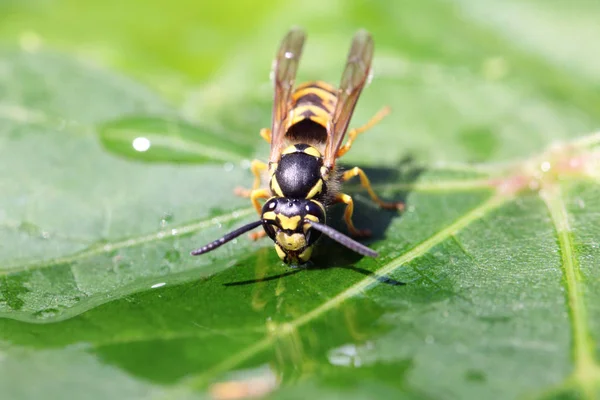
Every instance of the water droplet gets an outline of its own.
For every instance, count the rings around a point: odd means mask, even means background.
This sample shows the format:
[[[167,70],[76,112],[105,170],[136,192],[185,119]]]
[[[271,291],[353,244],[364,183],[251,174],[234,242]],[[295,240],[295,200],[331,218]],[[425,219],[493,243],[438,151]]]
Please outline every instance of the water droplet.
[[[157,234],[157,238],[159,238],[159,239],[164,237],[165,235],[165,233],[164,232],[160,232],[158,233]]]
[[[133,149],[139,152],[144,152],[148,150],[151,146],[150,140],[144,137],[136,137],[132,142]]]
[[[166,282],[161,282],[159,283],[154,284],[150,287],[153,289],[162,287],[166,285]]]
[[[285,53],[285,58],[289,59],[293,58],[293,53],[289,51],[288,51],[286,52]]]
[[[170,249],[165,253],[164,258],[166,260],[173,263],[178,261],[181,259],[181,255],[179,251],[175,249]]]
[[[171,231],[171,235],[177,235],[178,231],[177,229],[172,229]]]
[[[349,345],[344,345],[330,351],[328,355],[328,359],[331,364],[341,366],[353,366],[357,367],[361,366],[363,362],[358,355],[358,351],[357,347],[353,344],[347,344]]]
[[[547,172],[551,169],[551,165],[549,161],[546,161],[542,162],[540,167],[543,172]]]
[[[167,224],[171,222],[173,220],[173,216],[172,214],[167,212],[168,213],[164,213],[160,221],[161,227],[164,228],[165,228]]]
[[[242,159],[244,160],[240,161],[240,167],[243,169],[249,169],[251,165],[251,161],[247,159]]]
[[[368,75],[367,78],[365,86],[366,87],[370,86],[373,80],[374,76],[374,69],[372,69]]]
[[[225,172],[229,172],[233,170],[234,168],[234,164],[230,162],[228,162],[224,164],[224,168]]]
[[[49,309],[44,309],[39,311],[34,314],[37,317],[41,319],[46,319],[54,317],[59,314],[59,310],[55,308],[47,308]]]
[[[48,231],[45,231],[41,232],[41,237],[44,239],[49,239],[50,237],[50,233]]]

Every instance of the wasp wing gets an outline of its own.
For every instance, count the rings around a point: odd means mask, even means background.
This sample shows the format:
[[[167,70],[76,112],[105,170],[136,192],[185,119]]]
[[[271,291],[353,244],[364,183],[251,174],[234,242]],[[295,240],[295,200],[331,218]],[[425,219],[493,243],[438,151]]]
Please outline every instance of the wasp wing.
[[[274,91],[274,99],[271,132],[271,148],[269,162],[277,162],[281,154],[285,129],[284,122],[289,112],[296,74],[306,35],[301,28],[292,28],[286,35],[281,44],[274,63],[273,69]]]
[[[369,33],[364,30],[360,30],[355,35],[349,52],[347,61],[338,91],[337,101],[328,130],[329,135],[325,151],[324,164],[332,169],[335,164],[336,155],[343,141],[355,107],[361,92],[367,80],[370,70],[374,47],[373,39]]]

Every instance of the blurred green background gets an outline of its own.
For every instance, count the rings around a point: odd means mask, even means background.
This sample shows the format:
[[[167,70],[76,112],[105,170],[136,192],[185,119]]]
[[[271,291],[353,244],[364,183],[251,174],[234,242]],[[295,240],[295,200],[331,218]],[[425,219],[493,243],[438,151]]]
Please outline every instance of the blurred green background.
[[[0,1],[0,171],[0,349],[0,392],[3,399],[121,398],[126,399],[241,398],[257,395],[279,398],[409,398],[413,399],[520,398],[600,398],[598,355],[600,272],[598,164],[565,178],[560,172],[561,150],[556,159],[542,152],[557,141],[573,142],[599,127],[600,3],[586,0],[516,1],[461,0],[387,1],[147,1]],[[316,254],[315,268],[291,270],[281,264],[268,241],[252,242],[245,237],[204,257],[190,258],[189,251],[256,217],[247,200],[232,196],[234,187],[251,185],[250,159],[267,157],[268,147],[257,133],[270,122],[272,91],[268,71],[280,40],[292,25],[305,27],[308,37],[298,80],[317,79],[338,83],[353,32],[366,27],[375,39],[374,79],[360,99],[352,124],[361,125],[386,104],[393,113],[358,140],[342,164],[366,169],[383,198],[407,201],[404,214],[378,210],[356,182],[346,187],[356,200],[356,223],[375,232],[366,243],[381,253],[378,259],[363,259],[326,240]],[[545,182],[547,191],[525,190],[513,197],[497,192],[494,182],[525,176]],[[581,160],[598,160],[594,137],[589,137]],[[133,138],[150,138],[148,152],[132,151]],[[341,210],[334,209],[332,222],[338,229]]]

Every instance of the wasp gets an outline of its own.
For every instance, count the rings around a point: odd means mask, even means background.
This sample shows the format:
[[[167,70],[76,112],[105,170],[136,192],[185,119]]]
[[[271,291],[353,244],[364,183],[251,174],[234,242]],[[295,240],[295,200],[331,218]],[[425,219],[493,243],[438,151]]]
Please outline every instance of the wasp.
[[[344,220],[351,236],[364,237],[369,235],[369,231],[357,229],[352,220],[354,205],[352,197],[339,191],[340,184],[354,177],[359,177],[361,184],[368,192],[373,201],[384,209],[402,209],[403,204],[399,202],[383,202],[373,190],[366,174],[358,167],[342,172],[336,169],[336,161],[350,150],[357,136],[378,123],[390,110],[385,106],[364,126],[349,130],[347,142],[343,143],[358,99],[369,77],[374,48],[373,38],[366,30],[358,30],[353,39],[338,89],[323,81],[311,81],[295,87],[295,79],[306,36],[301,28],[292,28],[283,39],[273,65],[274,97],[271,126],[260,131],[260,136],[270,144],[270,152],[268,164],[255,159],[251,164],[251,170],[255,178],[252,190],[242,190],[237,193],[249,197],[260,218],[192,252],[191,255],[200,255],[213,250],[237,237],[262,225],[264,232],[254,235],[255,239],[267,235],[272,239],[278,256],[287,264],[300,265],[309,262],[315,244],[322,234],[327,236],[361,255],[376,257],[378,253],[327,225],[326,218],[328,207],[336,203],[345,203]],[[262,174],[268,173],[268,187],[261,187]],[[260,200],[266,200],[262,206]]]

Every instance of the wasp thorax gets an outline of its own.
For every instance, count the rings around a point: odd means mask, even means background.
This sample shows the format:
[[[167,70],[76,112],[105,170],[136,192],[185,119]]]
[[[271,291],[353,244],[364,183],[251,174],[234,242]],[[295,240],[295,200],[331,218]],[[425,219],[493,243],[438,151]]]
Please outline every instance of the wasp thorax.
[[[321,169],[323,165],[323,160],[319,151],[314,147],[304,144],[295,144],[284,150],[275,172],[272,176],[270,186],[272,191],[279,196],[300,199],[307,199],[316,198],[325,193],[325,185],[321,175]]]
[[[325,209],[318,201],[307,199],[295,199],[280,197],[273,197],[264,204],[262,211],[262,223],[267,234],[275,243],[275,247],[279,256],[284,262],[301,264],[307,262],[310,258],[313,245],[322,233],[310,228],[310,221],[325,223]]]

